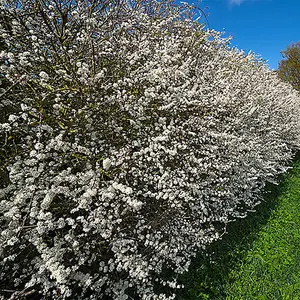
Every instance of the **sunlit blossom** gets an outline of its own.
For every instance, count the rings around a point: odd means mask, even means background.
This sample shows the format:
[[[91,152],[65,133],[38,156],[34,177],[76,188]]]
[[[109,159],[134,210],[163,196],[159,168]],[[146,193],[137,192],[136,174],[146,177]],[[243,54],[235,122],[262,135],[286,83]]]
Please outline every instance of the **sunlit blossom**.
[[[0,24],[2,40],[0,73],[5,74],[1,88],[0,113],[0,131],[4,176],[0,183],[0,281],[9,290],[35,289],[45,299],[109,299],[122,300],[138,297],[142,299],[174,299],[177,289],[182,287],[176,280],[179,274],[187,271],[193,257],[225,232],[227,223],[246,216],[259,202],[266,182],[276,182],[277,175],[286,171],[294,152],[300,145],[300,96],[288,85],[284,83],[253,54],[246,54],[228,46],[228,40],[214,30],[205,30],[201,24],[187,19],[188,5],[180,8],[171,1],[146,1],[148,5],[133,5],[132,1],[99,1],[98,5],[91,6],[89,1],[52,1],[36,4],[31,0],[2,1],[0,5],[1,20],[11,20],[11,24]],[[171,266],[173,273],[164,278],[162,270]],[[158,292],[163,285],[172,291],[168,295]]]

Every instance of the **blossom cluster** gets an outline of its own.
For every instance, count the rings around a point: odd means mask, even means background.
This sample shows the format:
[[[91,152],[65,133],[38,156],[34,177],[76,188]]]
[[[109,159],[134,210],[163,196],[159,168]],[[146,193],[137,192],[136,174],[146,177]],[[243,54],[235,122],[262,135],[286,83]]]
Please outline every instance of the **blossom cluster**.
[[[180,7],[169,1],[72,1],[56,0],[38,1],[1,1],[0,8],[1,26],[0,73],[1,77],[0,104],[1,173],[0,194],[0,284],[17,292],[34,290],[49,299],[173,299],[180,285],[176,282],[177,275],[187,271],[192,258],[211,242],[220,239],[229,221],[245,217],[260,201],[266,182],[276,182],[276,176],[288,170],[288,163],[300,145],[300,96],[288,84],[284,83],[252,53],[246,54],[230,46],[229,41],[213,30],[205,30],[203,26],[189,17],[193,9],[186,4]],[[165,279],[162,272],[171,269],[174,275]],[[170,287],[165,293],[164,286]]]

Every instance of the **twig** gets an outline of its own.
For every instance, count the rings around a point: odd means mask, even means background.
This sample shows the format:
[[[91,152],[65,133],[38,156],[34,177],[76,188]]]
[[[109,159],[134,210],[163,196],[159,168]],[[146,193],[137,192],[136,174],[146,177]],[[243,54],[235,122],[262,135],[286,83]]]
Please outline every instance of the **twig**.
[[[13,293],[9,299],[9,300],[13,300],[20,299],[20,297],[25,297],[32,294],[36,292],[36,290],[35,289],[29,290],[31,291],[26,292],[26,289],[24,289],[21,291],[12,290],[8,289],[2,289],[1,292]],[[0,299],[2,300],[2,298]]]

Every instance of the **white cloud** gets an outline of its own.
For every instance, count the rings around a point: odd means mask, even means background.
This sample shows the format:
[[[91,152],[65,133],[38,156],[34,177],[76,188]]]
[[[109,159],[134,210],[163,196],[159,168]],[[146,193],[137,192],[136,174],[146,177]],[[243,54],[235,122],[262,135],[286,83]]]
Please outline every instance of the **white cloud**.
[[[246,1],[244,0],[229,0],[229,3],[232,5],[239,5],[243,3],[244,2]]]
[[[241,5],[242,3],[249,2],[255,2],[264,1],[262,0],[227,0],[229,4],[229,5],[233,6],[234,5]]]

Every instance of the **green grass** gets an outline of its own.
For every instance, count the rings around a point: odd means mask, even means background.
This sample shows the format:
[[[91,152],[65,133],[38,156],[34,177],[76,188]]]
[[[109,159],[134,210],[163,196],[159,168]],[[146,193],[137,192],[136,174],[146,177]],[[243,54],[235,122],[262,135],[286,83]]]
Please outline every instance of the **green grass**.
[[[190,272],[180,279],[187,286],[178,296],[178,300],[222,299],[229,300],[271,299],[293,300],[300,299],[300,161],[293,164],[293,168],[282,180],[279,186],[268,185],[265,201],[257,207],[257,212],[253,213],[244,219],[238,220],[228,226],[228,233],[222,240],[211,245],[208,249],[209,255],[199,254],[193,263]]]

